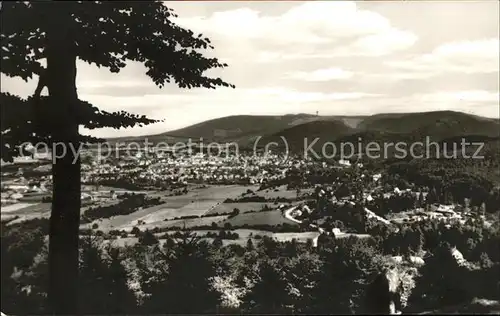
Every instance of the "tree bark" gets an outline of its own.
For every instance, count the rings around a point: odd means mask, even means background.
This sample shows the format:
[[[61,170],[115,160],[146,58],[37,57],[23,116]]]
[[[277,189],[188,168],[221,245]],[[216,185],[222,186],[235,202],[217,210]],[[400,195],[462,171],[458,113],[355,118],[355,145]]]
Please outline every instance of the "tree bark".
[[[81,190],[80,181],[80,162],[78,153],[74,154],[78,149],[78,122],[76,118],[78,97],[76,87],[76,54],[74,42],[71,35],[71,17],[67,12],[64,3],[53,7],[51,11],[56,14],[50,17],[53,21],[51,26],[47,33],[47,81],[52,117],[50,122],[54,143],[52,148],[53,162],[52,170],[53,182],[52,209],[50,221],[49,242],[49,300],[51,312],[55,314],[74,315],[78,314],[78,281],[79,243],[80,199]]]

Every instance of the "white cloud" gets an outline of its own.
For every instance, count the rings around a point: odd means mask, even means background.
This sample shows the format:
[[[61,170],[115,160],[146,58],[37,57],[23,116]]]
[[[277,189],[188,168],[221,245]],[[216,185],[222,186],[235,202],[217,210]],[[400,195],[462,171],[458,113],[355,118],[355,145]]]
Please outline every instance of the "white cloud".
[[[428,79],[431,75],[425,72],[417,72],[397,71],[389,71],[391,72],[377,73],[365,73],[361,75],[365,78],[388,82],[393,82],[399,80],[417,80]]]
[[[345,100],[363,99],[364,98],[378,97],[380,95],[358,92],[335,92],[331,93],[313,92],[305,92],[280,88],[275,89],[249,89],[251,95],[257,96],[258,95],[269,97],[269,103],[291,103],[314,102],[326,101]]]
[[[344,70],[340,68],[328,68],[324,69],[320,69],[313,71],[309,72],[301,71],[293,72],[289,73],[286,77],[299,80],[310,81],[322,81],[339,80],[343,80],[352,78],[354,74],[353,72]]]
[[[77,87],[80,89],[91,89],[100,88],[98,89],[107,88],[128,88],[149,87],[153,87],[156,85],[150,80],[132,80],[131,78],[128,80],[115,80],[111,81],[105,80],[91,80],[85,79],[77,80]]]
[[[454,91],[438,92],[429,94],[425,94],[419,97],[423,102],[438,103],[444,104],[448,103],[467,102],[479,102],[494,103],[498,104],[500,101],[498,92],[494,92],[481,90],[468,90],[464,91]]]
[[[207,35],[225,39],[232,43],[230,49],[233,56],[225,53],[225,49],[220,51],[222,59],[239,57],[234,55],[252,57],[248,53],[249,46],[248,41],[254,41],[256,47],[265,43],[275,46],[273,50],[255,54],[256,61],[267,62],[274,61],[280,58],[292,59],[299,58],[316,58],[315,48],[321,47],[322,53],[329,57],[354,55],[377,56],[386,55],[396,51],[407,49],[415,43],[418,38],[413,33],[395,29],[385,17],[377,13],[358,9],[355,2],[313,1],[297,5],[281,15],[270,16],[258,11],[248,8],[243,8],[214,13],[208,17],[193,17],[176,19],[176,23]],[[290,54],[289,48],[283,45],[294,45],[294,54]],[[344,44],[338,44],[339,41],[348,41]],[[239,43],[246,43],[242,47]],[[235,53],[240,50],[240,54]]]
[[[422,72],[426,73],[430,76],[445,72],[464,73],[468,74],[475,73],[491,73],[498,72],[500,55],[499,50],[500,43],[498,39],[483,39],[485,40],[465,41],[446,43],[441,45],[434,49],[431,53],[418,56],[408,60],[387,61],[385,64],[393,68],[407,71]]]
[[[358,40],[344,50],[346,55],[350,52],[354,54],[370,56],[379,56],[388,55],[396,51],[407,49],[416,43],[417,39],[416,35],[412,34],[412,33],[391,28],[391,29],[385,32],[364,37]]]
[[[255,61],[262,62],[274,62],[282,60],[328,59],[339,57],[353,56],[378,57],[389,55],[409,48],[417,42],[418,37],[412,33],[391,28],[385,32],[361,37],[351,43],[343,45],[336,45],[329,48],[322,47],[320,53],[309,45],[307,46],[295,47],[292,54],[288,51],[269,51],[259,52]]]
[[[208,18],[199,16],[200,17],[181,18],[175,19],[176,23],[200,33],[206,33],[235,39],[236,40],[249,40],[264,39],[276,41],[280,43],[319,43],[331,41],[327,38],[318,36],[306,28],[299,27],[287,18],[261,16],[260,12],[247,8],[241,8],[235,10],[216,12]]]
[[[499,51],[499,39],[485,39],[483,40],[457,42],[447,43],[440,46],[434,50],[434,55],[438,56],[456,58],[466,58],[470,57],[490,59],[493,58],[498,57]]]
[[[307,2],[293,8],[277,19],[276,23],[281,23],[290,26],[295,25],[295,27],[307,29],[333,37],[351,37],[378,34],[386,31],[391,28],[389,21],[384,17],[374,12],[359,10],[354,2],[344,2],[318,1],[316,2]]]
[[[187,90],[182,93],[172,94],[153,94],[137,96],[126,96],[120,97],[104,95],[90,94],[81,94],[80,98],[91,102],[95,104],[109,104],[108,109],[112,108],[120,109],[124,108],[129,110],[140,109],[146,106],[150,107],[154,107],[158,106],[161,111],[161,106],[170,107],[181,104],[185,106],[196,104],[202,105],[203,104],[213,105],[217,104],[224,105],[237,109],[241,106],[251,106],[254,108],[263,108],[265,113],[269,107],[285,106],[294,103],[339,100],[351,100],[365,98],[379,97],[379,94],[375,94],[359,92],[332,92],[328,93],[320,92],[308,92],[280,87],[267,87],[269,88],[232,89],[222,88],[215,90]],[[205,115],[208,113],[204,112],[199,114]]]

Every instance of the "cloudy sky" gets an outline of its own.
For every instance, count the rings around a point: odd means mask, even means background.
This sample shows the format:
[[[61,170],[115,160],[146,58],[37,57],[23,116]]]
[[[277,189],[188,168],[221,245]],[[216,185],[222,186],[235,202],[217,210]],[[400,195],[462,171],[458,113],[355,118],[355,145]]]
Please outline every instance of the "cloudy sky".
[[[138,64],[131,64],[118,75],[83,63],[79,64],[77,84],[80,98],[109,111],[124,109],[131,112],[165,120],[165,122],[141,128],[118,130],[101,129],[90,134],[105,137],[159,133],[183,127],[209,119],[230,115],[245,114],[275,115],[295,113],[319,113],[323,115],[356,115],[395,112],[412,112],[438,110],[453,110],[491,117],[499,117],[499,1],[462,1],[430,2],[319,2],[167,2],[179,15],[177,23],[210,37],[216,49],[210,53],[229,64],[228,68],[213,73],[236,85],[236,89],[200,90],[181,90],[173,85],[158,89],[145,74],[145,68]],[[6,78],[2,74],[2,90],[26,96],[34,92],[35,83]]]

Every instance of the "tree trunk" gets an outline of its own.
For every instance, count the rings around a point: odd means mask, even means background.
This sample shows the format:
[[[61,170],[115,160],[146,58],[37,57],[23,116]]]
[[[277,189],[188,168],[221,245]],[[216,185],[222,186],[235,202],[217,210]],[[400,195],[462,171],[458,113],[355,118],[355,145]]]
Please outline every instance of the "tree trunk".
[[[52,211],[50,221],[49,244],[49,301],[52,313],[57,314],[74,315],[78,313],[78,270],[79,254],[78,249],[79,239],[80,201],[80,161],[78,155],[73,153],[78,151],[78,122],[76,118],[77,95],[76,86],[76,57],[74,43],[71,39],[71,16],[65,12],[67,7],[63,4],[53,7],[52,26],[47,33],[47,84],[53,116],[50,122],[54,142],[52,171],[53,181]]]

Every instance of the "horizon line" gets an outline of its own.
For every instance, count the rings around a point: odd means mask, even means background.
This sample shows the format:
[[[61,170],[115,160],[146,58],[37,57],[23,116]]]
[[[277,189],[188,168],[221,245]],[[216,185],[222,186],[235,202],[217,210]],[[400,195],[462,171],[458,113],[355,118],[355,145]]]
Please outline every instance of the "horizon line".
[[[430,111],[406,112],[383,112],[372,114],[354,114],[350,115],[336,114],[328,114],[324,115],[313,113],[304,113],[302,112],[298,113],[276,114],[239,114],[224,116],[208,119],[187,125],[186,126],[158,133],[152,134],[142,134],[126,136],[110,137],[100,137],[107,140],[129,138],[140,137],[153,136],[157,136],[177,131],[193,126],[207,122],[224,118],[243,116],[249,116],[276,117],[293,116],[297,116],[304,115],[302,116],[335,117],[341,118],[352,117],[359,117],[365,118],[374,116],[379,115],[398,115],[427,113],[446,112],[460,113],[463,114],[496,121],[496,123],[500,124],[500,111],[499,116],[495,117],[491,117],[472,113],[455,110],[434,110]]]

